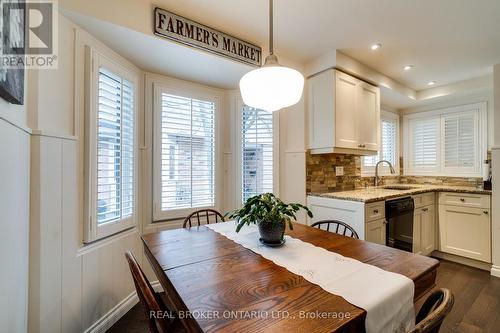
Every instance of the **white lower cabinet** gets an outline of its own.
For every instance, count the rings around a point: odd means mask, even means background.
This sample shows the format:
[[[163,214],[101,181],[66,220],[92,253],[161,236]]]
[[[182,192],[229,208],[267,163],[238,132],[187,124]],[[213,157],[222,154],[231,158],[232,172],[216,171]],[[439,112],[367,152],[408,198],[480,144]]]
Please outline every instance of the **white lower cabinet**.
[[[428,255],[432,253],[436,248],[436,226],[435,209],[433,204],[424,207],[416,208],[414,212],[413,231],[413,252],[424,255]]]
[[[365,240],[371,242],[383,245],[386,245],[386,221],[384,217],[383,219],[375,220],[376,221],[367,222],[365,226]]]
[[[491,231],[490,210],[486,208],[477,208],[449,205],[439,205],[439,217],[440,251],[486,262],[491,262]]]
[[[425,193],[412,196],[415,204],[413,238],[413,252],[424,255],[429,255],[435,250],[472,259],[491,263],[491,229],[490,196],[484,194],[445,192],[439,192],[438,204],[436,204],[436,193]],[[308,196],[308,204],[315,216],[309,223],[325,219],[334,219],[346,222],[354,228],[362,240],[384,245],[386,244],[386,223],[385,201],[380,201],[367,204],[355,201]]]

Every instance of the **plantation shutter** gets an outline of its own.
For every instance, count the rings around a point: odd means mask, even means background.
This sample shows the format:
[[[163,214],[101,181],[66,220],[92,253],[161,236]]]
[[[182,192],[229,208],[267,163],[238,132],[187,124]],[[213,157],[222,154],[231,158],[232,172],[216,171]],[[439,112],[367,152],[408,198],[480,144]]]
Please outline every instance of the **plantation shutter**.
[[[273,191],[273,116],[271,112],[266,111],[253,108],[247,106],[243,106],[242,115],[241,131],[242,141],[242,201],[244,202],[249,198],[255,195]]]
[[[119,220],[132,216],[134,208],[134,115],[134,88],[132,84],[102,67],[99,69],[98,84],[98,114],[97,143],[97,221],[98,225]]]
[[[363,167],[374,167],[379,160],[384,159],[389,161],[393,166],[396,165],[397,159],[396,153],[397,137],[396,138],[397,130],[397,124],[396,120],[392,119],[381,119],[381,145],[379,153],[376,155],[363,157]]]
[[[446,115],[444,117],[444,168],[467,168],[473,170],[476,162],[476,139],[477,135],[476,122],[476,111],[471,112]]]
[[[412,157],[411,161],[414,168],[438,169],[438,151],[439,129],[440,122],[439,118],[427,118],[425,119],[413,119],[410,121],[411,133],[411,145]]]
[[[381,137],[382,153],[382,159],[389,161],[393,166],[396,165],[397,160],[396,151],[397,139],[396,135],[397,125],[394,120],[388,120],[382,119]]]
[[[214,207],[215,196],[215,102],[162,93],[161,100],[161,210],[168,210],[199,207]]]

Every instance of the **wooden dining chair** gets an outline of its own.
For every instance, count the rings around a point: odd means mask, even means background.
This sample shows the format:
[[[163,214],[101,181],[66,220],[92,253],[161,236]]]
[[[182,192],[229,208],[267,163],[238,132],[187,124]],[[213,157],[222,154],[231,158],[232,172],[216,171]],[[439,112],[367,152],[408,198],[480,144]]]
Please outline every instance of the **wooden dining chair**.
[[[408,333],[438,333],[442,323],[445,318],[450,312],[454,303],[454,298],[452,293],[447,289],[442,288],[433,292],[426,300],[422,306],[416,317],[416,327]]]
[[[126,251],[125,256],[127,261],[132,275],[137,294],[144,308],[146,316],[148,320],[149,330],[152,333],[180,332],[184,331],[182,325],[173,311],[172,311],[166,306],[159,293],[155,292],[131,251]]]
[[[316,227],[323,230],[330,231],[330,227],[332,227],[332,232],[353,238],[358,239],[359,239],[359,237],[355,230],[352,227],[345,223],[340,221],[334,220],[321,220],[323,221],[319,221],[312,224],[311,227]]]
[[[224,218],[222,214],[217,211],[213,209],[201,209],[203,210],[199,210],[192,213],[187,217],[185,219],[183,223],[183,228],[190,227],[188,228],[192,227],[192,220],[196,220],[195,221],[199,227],[202,224],[209,224],[212,222],[218,223],[219,222],[224,222]],[[211,217],[215,217],[215,221],[211,221],[210,219]]]

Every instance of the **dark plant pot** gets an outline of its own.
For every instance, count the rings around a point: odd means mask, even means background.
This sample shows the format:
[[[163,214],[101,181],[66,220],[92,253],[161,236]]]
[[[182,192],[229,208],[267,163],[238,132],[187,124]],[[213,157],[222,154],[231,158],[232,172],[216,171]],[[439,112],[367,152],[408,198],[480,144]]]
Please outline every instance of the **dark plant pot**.
[[[263,222],[258,223],[259,232],[261,237],[261,242],[267,245],[272,245],[283,244],[285,228],[285,221],[281,221],[280,223],[275,223],[267,222],[263,221]]]

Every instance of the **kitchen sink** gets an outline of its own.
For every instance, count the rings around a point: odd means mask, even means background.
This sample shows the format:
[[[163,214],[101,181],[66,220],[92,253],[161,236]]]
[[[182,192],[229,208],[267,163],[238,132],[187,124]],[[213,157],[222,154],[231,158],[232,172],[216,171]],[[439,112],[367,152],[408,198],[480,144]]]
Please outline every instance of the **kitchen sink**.
[[[396,185],[389,185],[381,186],[381,188],[391,190],[406,190],[417,189],[418,187],[406,185],[400,185],[394,184]]]

